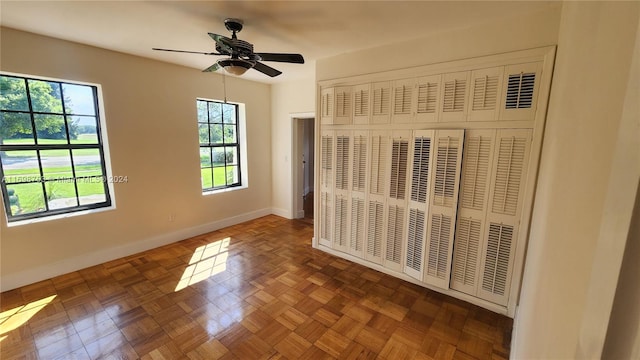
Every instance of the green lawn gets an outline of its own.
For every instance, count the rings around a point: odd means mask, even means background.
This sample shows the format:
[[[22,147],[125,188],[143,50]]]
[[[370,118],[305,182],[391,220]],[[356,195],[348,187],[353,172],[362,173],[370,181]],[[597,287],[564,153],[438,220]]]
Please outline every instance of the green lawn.
[[[209,188],[213,187],[212,180],[211,172],[213,169],[213,178],[216,186],[225,186],[225,168],[223,167],[212,168],[207,168],[201,169],[201,178],[203,190],[205,188]]]

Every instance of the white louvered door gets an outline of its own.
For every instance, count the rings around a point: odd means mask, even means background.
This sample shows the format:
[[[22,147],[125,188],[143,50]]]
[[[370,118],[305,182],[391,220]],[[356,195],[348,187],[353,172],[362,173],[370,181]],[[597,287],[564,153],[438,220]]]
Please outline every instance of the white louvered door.
[[[354,131],[352,139],[352,148],[351,185],[349,231],[350,236],[349,241],[349,253],[360,258],[364,257],[364,247],[365,239],[367,234],[365,226],[365,204],[367,188],[367,165],[369,136],[367,131]]]
[[[392,112],[391,119],[393,123],[409,123],[413,122],[414,115],[415,93],[415,79],[404,79],[402,80],[397,80],[393,82],[392,101]]]
[[[498,130],[496,139],[489,197],[489,203],[485,228],[485,242],[482,247],[481,258],[481,268],[478,296],[486,300],[502,305],[507,305],[512,274],[513,260],[517,238],[522,201],[529,158],[529,150],[531,142],[531,130],[526,129],[518,130]]]
[[[424,281],[429,284],[443,288],[449,288],[450,274],[458,196],[460,173],[460,167],[464,137],[464,130],[437,130],[434,149],[434,163],[430,191],[430,206],[428,216],[426,257],[427,261]]]
[[[466,120],[467,105],[470,71],[462,71],[464,72],[449,73],[442,75],[441,97],[440,95],[442,105],[440,110],[439,121],[442,122],[458,122]]]
[[[321,97],[320,101],[321,105],[320,107],[321,113],[321,124],[332,124],[334,120],[333,121],[334,111],[334,96],[335,92],[333,87],[327,88],[321,88]]]
[[[472,71],[471,76],[470,95],[470,99],[468,103],[468,110],[467,121],[490,121],[497,120],[500,104],[504,66],[491,68]]]
[[[408,217],[406,233],[406,254],[404,258],[404,272],[408,275],[419,280],[423,280],[426,239],[426,231],[428,208],[430,202],[429,193],[431,178],[430,174],[433,167],[433,155],[434,130],[418,130],[414,132],[409,153],[410,162],[409,171],[409,184]]]
[[[421,123],[437,121],[437,118],[440,111],[440,95],[441,75],[432,75],[434,76],[419,77],[416,82],[416,109],[415,122]]]
[[[334,104],[335,102],[334,111],[333,124],[340,125],[351,124],[352,120],[352,107],[353,109],[352,88],[349,86],[341,86],[339,87],[335,87]]]
[[[348,131],[335,131],[335,175],[333,233],[333,248],[340,251],[347,252],[348,250],[349,201],[350,179],[350,168],[351,160],[350,155],[351,151],[350,134]]]
[[[534,120],[535,116],[537,100],[537,95],[539,86],[542,63],[525,63],[527,64],[512,65],[506,66],[504,72],[503,89],[504,89],[501,101],[501,110],[499,120]]]
[[[362,85],[357,85],[353,87],[353,96],[354,100],[353,115],[353,124],[369,124],[370,113],[371,107],[371,84],[364,84]]]
[[[370,123],[375,124],[384,124],[389,123],[391,108],[391,87],[390,82],[379,82],[371,84],[371,119]]]
[[[385,131],[370,131],[369,146],[370,151],[369,162],[369,182],[366,208],[367,232],[365,244],[365,259],[379,264],[383,264],[383,242],[386,228],[385,223],[386,218],[387,182],[388,178],[389,152],[389,132]]]
[[[334,131],[324,131],[321,133],[320,156],[320,207],[320,236],[319,240],[320,244],[327,246],[332,246],[332,241],[333,229],[332,225],[333,215],[333,198],[334,176]]]
[[[387,203],[387,229],[385,241],[384,256],[384,263],[385,267],[398,271],[402,270],[403,251],[405,240],[406,220],[408,189],[407,178],[408,180],[408,166],[409,144],[411,136],[411,131],[393,131],[391,139],[391,149],[390,168],[388,181],[389,191],[389,195]]]
[[[454,248],[452,264],[451,288],[468,294],[476,296],[480,264],[480,252],[485,234],[486,211],[488,206],[490,180],[496,131],[495,129],[479,130],[466,130],[464,144],[458,206],[457,223],[455,233]]]

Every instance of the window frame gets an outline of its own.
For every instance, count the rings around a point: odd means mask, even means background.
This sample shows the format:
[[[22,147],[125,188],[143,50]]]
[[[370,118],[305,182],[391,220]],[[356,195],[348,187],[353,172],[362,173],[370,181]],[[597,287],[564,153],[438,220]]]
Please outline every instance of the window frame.
[[[109,180],[111,176],[110,166],[104,126],[100,85],[96,84],[63,79],[58,79],[0,71],[0,76],[17,79],[24,81],[25,90],[27,98],[28,110],[16,110],[0,109],[0,113],[15,113],[28,115],[32,131],[33,144],[0,144],[0,153],[7,151],[35,151],[38,164],[39,179],[7,183],[4,168],[0,157],[0,191],[2,195],[6,218],[9,225],[20,224],[21,221],[38,219],[45,220],[57,218],[62,215],[77,213],[106,208],[112,208],[114,204],[112,195],[113,189]],[[69,118],[76,116],[92,116],[84,114],[76,114],[67,111],[64,96],[63,84],[89,87],[92,92],[96,126],[96,143],[92,144],[80,143],[72,143],[69,134]],[[8,186],[26,184],[38,184],[42,185],[42,193],[45,210],[24,214],[12,214],[10,197],[8,191]],[[29,80],[56,83],[59,87],[62,109],[60,113],[52,112],[34,111],[29,85]],[[37,115],[61,116],[64,120],[67,144],[39,144],[35,116]],[[41,152],[49,150],[67,150],[69,154],[71,177],[45,179]],[[51,210],[47,198],[47,183],[51,183],[56,181],[73,182],[76,202],[77,205]],[[73,150],[81,150],[88,149],[98,150],[102,175],[77,176]],[[78,179],[89,179],[94,178],[103,185],[105,201],[89,204],[80,204],[80,194],[78,188]]]
[[[245,187],[243,180],[243,161],[241,127],[241,104],[202,98],[196,98],[196,117],[198,128],[199,155],[203,149],[208,149],[210,158],[210,166],[203,166],[200,160],[200,170],[201,190],[204,196],[206,195]],[[225,162],[223,166],[215,166],[213,158],[213,149],[221,147],[226,155],[225,148],[235,147],[236,155],[235,164],[228,162],[225,155]],[[215,186],[215,178],[214,169],[223,167],[225,175],[225,185],[219,186]],[[212,121],[209,109],[209,104],[219,104],[221,110],[219,122]],[[222,126],[222,142],[218,143],[212,143],[212,125]],[[224,122],[224,110],[225,106],[234,106],[234,120],[233,124]],[[237,170],[237,181],[231,184],[227,184],[227,168],[235,166]],[[226,143],[224,129],[226,126],[233,126],[235,133],[235,142]],[[207,125],[209,143],[204,143],[200,142],[200,125]],[[202,171],[205,169],[211,169],[211,187],[205,187],[203,180]],[[207,122],[200,121],[199,106],[200,101],[206,105]]]

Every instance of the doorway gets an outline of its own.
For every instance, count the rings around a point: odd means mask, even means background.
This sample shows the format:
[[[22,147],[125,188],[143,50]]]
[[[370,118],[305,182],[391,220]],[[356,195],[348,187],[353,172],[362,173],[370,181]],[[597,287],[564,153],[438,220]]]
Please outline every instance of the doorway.
[[[315,119],[312,114],[305,114],[306,116],[299,115],[292,118],[293,122],[293,126],[292,157],[292,198],[293,217],[299,219],[303,219],[313,224],[314,213],[315,151]]]

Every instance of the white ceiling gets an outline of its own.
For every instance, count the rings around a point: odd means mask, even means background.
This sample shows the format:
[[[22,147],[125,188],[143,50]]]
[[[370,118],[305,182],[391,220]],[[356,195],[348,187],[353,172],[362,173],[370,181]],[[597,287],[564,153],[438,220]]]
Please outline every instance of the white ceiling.
[[[246,23],[238,38],[253,43],[255,52],[290,52],[303,54],[306,61],[305,65],[266,63],[284,72],[274,79],[255,71],[250,71],[242,77],[261,82],[274,83],[312,77],[315,71],[315,60],[357,50],[491,21],[503,17],[544,10],[552,6],[559,6],[558,2],[498,1],[492,2],[476,1],[291,1],[14,1],[0,0],[0,25],[13,28],[204,70],[219,57],[194,54],[183,54],[152,51],[153,47],[200,51],[215,51],[214,42],[208,37],[207,32],[229,35],[222,21],[228,17],[240,18]]]

